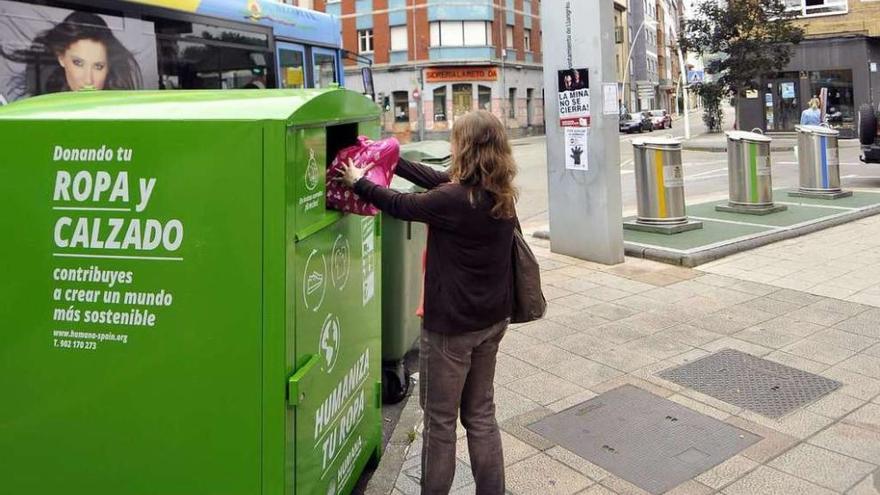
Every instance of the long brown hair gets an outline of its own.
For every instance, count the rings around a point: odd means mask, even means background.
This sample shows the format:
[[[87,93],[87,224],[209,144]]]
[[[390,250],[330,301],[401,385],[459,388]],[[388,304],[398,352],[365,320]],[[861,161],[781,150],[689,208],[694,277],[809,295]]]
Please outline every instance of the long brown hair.
[[[504,126],[496,116],[485,110],[476,110],[456,119],[451,135],[453,152],[452,163],[450,171],[451,178],[463,185],[475,187],[489,193],[494,203],[491,209],[491,215],[495,218],[510,218],[515,216],[515,204],[518,194],[513,182],[517,169]]]

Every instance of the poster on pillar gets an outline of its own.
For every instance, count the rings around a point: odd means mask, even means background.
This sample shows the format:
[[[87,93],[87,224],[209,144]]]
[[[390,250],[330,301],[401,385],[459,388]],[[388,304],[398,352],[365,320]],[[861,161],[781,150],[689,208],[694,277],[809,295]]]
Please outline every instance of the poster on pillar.
[[[588,76],[588,69],[585,68],[558,70],[558,90],[560,126],[565,127],[590,127],[590,92]]]
[[[566,169],[571,170],[588,171],[588,152],[589,128],[583,127],[564,127]]]

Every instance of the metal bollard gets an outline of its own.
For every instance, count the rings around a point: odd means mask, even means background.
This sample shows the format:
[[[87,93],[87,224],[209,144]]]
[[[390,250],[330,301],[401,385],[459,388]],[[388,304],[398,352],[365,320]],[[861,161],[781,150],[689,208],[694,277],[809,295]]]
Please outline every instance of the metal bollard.
[[[835,199],[852,196],[852,191],[843,191],[840,186],[839,154],[838,139],[839,132],[824,126],[806,126],[796,126],[798,138],[799,189],[795,192],[790,192],[789,196],[828,199]]]
[[[728,131],[727,136],[729,191],[729,201],[727,205],[719,205],[714,208],[718,211],[762,215],[787,210],[786,205],[774,205],[771,175],[771,169],[770,150],[771,138],[758,133],[739,131]]]
[[[624,228],[658,233],[671,234],[702,228],[702,222],[689,221],[686,214],[683,171],[681,158],[682,146],[680,141],[670,138],[647,138],[633,140],[634,163],[637,197],[637,220],[624,223]]]

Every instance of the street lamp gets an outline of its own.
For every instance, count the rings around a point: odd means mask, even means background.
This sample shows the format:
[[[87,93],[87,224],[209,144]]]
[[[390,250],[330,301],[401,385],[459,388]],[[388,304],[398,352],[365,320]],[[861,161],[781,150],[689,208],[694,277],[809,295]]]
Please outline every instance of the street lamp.
[[[654,20],[644,19],[640,25],[630,44],[631,44],[627,59],[627,63],[623,81],[623,89],[626,90],[626,85],[630,72],[631,61],[634,48],[639,36],[646,26],[652,29],[656,29],[658,22]]]

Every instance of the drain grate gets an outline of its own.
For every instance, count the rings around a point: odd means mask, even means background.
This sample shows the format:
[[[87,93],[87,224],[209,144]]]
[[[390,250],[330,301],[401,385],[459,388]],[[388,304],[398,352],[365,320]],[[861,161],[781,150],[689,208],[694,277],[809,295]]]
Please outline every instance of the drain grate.
[[[725,349],[716,353],[687,364],[659,372],[657,376],[739,407],[747,409],[771,418],[778,418],[814,401],[839,388],[842,384],[830,379],[730,349]]]
[[[653,494],[663,493],[717,465],[758,441],[761,437],[697,412],[631,385],[624,385],[557,414],[550,416],[530,425],[530,429],[587,460]]]

